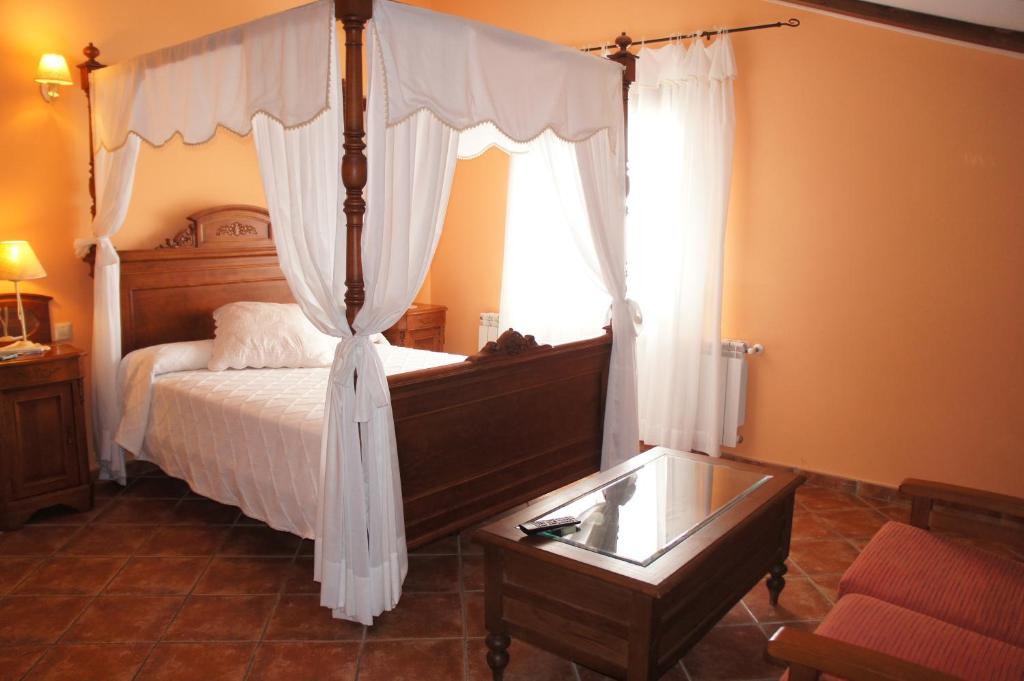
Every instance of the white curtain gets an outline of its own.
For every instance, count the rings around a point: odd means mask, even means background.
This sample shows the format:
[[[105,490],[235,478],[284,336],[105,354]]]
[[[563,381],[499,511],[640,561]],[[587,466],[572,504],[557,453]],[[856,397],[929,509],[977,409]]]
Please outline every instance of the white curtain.
[[[722,366],[720,355],[724,235],[730,183],[735,119],[732,83],[736,68],[727,34],[707,46],[698,40],[688,48],[678,43],[659,49],[641,50],[636,83],[631,87],[629,107],[630,177],[629,216],[631,291],[644,310],[644,327],[638,343],[638,382],[641,437],[645,442],[718,455],[721,434]]]
[[[559,140],[549,133],[541,143],[531,144],[518,153],[511,154],[509,169],[500,309],[501,329],[513,328],[533,335],[542,343],[557,344],[601,336],[611,300],[603,284],[589,231],[589,223],[578,177],[574,145]]]
[[[131,197],[140,143],[139,137],[131,134],[116,151],[98,150],[95,156],[95,179],[97,210],[92,226],[94,238],[75,240],[76,255],[83,256],[92,244],[96,246],[94,268],[94,316],[91,360],[93,391],[93,427],[95,451],[100,469],[100,478],[126,484],[124,451],[113,440],[120,421],[120,412],[116,380],[121,354],[120,293],[120,260],[110,238],[123,227]]]

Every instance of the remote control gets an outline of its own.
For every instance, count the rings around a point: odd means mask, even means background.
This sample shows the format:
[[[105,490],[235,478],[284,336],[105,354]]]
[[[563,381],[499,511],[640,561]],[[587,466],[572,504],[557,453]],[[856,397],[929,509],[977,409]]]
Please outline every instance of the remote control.
[[[519,529],[524,533],[528,535],[535,535],[547,531],[551,531],[580,524],[580,520],[571,516],[549,519],[540,519],[528,522],[518,525]]]

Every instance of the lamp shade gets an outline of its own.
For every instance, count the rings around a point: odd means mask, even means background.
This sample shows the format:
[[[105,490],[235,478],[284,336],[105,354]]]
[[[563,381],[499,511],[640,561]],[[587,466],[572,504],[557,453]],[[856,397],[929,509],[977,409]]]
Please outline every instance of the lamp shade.
[[[44,84],[71,85],[72,81],[67,62],[63,55],[48,53],[41,56],[37,69],[35,82]]]
[[[0,280],[19,281],[44,278],[47,274],[27,241],[0,241]]]

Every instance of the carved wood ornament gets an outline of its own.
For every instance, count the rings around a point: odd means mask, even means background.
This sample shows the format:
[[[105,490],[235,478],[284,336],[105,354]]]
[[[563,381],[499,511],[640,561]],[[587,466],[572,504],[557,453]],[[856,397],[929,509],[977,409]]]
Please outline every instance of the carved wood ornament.
[[[494,359],[512,357],[540,351],[551,350],[553,346],[538,344],[533,335],[524,335],[510,328],[501,334],[496,341],[490,341],[476,354],[467,359],[472,362],[478,362]]]

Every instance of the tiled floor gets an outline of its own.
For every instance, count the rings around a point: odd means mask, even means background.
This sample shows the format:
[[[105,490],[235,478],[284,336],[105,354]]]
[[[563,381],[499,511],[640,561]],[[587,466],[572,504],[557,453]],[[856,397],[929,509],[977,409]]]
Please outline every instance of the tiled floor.
[[[89,513],[43,512],[22,530],[0,535],[0,681],[55,679],[86,681],[242,680],[485,681],[491,678],[484,659],[482,560],[479,549],[464,538],[450,537],[414,552],[400,605],[370,628],[335,620],[318,603],[317,586],[312,580],[312,545],[240,515],[238,510],[190,494],[184,484],[140,465],[126,490],[106,484],[97,489],[97,507]],[[766,639],[784,622],[812,628],[830,608],[840,575],[873,533],[889,518],[905,518],[906,507],[874,505],[829,489],[804,487],[798,494],[790,569],[780,607],[771,607],[763,584],[757,585],[665,679],[699,681],[777,678],[782,671],[763,660]],[[507,681],[603,681],[606,677],[524,644],[513,642]]]

